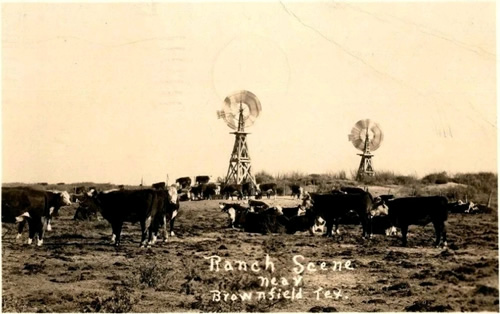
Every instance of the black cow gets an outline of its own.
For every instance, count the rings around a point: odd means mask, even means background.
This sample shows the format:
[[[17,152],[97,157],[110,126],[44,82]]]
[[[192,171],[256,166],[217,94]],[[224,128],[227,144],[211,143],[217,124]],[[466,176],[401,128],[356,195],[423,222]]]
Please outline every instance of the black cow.
[[[238,203],[219,203],[219,207],[221,211],[227,213],[229,217],[229,227],[233,228],[238,227],[243,227],[245,222],[246,214],[249,212],[250,208],[246,207],[243,206]]]
[[[160,182],[152,184],[152,187],[153,189],[164,190],[166,186],[166,183],[164,182]]]
[[[229,199],[230,196],[231,198],[232,199],[234,198],[232,197],[237,197],[238,200],[242,200],[243,198],[242,185],[240,184],[228,184],[224,186],[223,185],[221,194],[222,193],[225,199]]]
[[[312,236],[317,232],[324,233],[324,229],[325,221],[320,217],[316,215],[310,210],[306,210],[304,215],[297,215],[290,218],[287,225],[287,234],[293,234],[297,232],[309,231]]]
[[[303,187],[302,187],[299,185],[290,185],[291,193],[292,198],[294,198],[296,195],[298,199],[301,199],[304,191]]]
[[[243,197],[247,197],[256,196],[256,189],[255,185],[251,182],[246,182],[242,184],[242,191]]]
[[[249,199],[248,202],[249,207],[258,212],[261,211],[268,209],[270,206],[266,203],[262,201],[260,201]]]
[[[271,195],[275,195],[274,196],[276,199],[277,184],[275,183],[266,183],[258,185],[258,189],[263,193],[265,193],[268,199],[269,199]]]
[[[392,225],[400,227],[402,235],[402,242],[403,246],[407,246],[407,234],[409,225],[419,225],[424,226],[431,222],[432,222],[435,230],[436,239],[435,246],[442,244],[446,247],[446,229],[445,222],[448,217],[448,203],[446,198],[442,196],[429,196],[427,197],[411,197],[391,199],[385,202],[388,207],[388,214]]]
[[[24,226],[27,220],[29,228],[29,235],[28,244],[31,244],[35,236],[38,235],[37,244],[39,247],[43,242],[43,237],[45,229],[50,230],[50,221],[53,215],[57,215],[58,210],[61,206],[70,205],[70,197],[68,192],[58,192],[37,190],[27,187],[20,187],[16,188],[2,188],[2,222],[19,223],[18,228],[18,234],[15,238],[20,238]]]
[[[141,246],[145,246],[147,241],[147,234],[149,230],[149,242],[152,243],[153,235],[157,233],[159,226],[158,222],[163,219],[163,215],[166,211],[165,206],[168,202],[167,199],[167,191],[162,190],[144,189],[139,190],[116,190],[104,192],[97,192],[94,190],[90,191],[85,199],[80,204],[79,210],[87,211],[92,208],[101,212],[101,214],[111,225],[113,234],[112,241],[117,247],[120,243],[120,238],[123,222],[129,222],[133,223],[140,222],[141,228]]]
[[[363,237],[367,237],[369,232],[368,215],[373,208],[373,204],[370,196],[366,192],[362,194],[324,194],[310,193],[308,197],[304,199],[303,206],[308,209],[312,208],[313,213],[323,218],[326,222],[327,233],[325,235],[329,237],[333,235],[333,226],[335,223],[335,233],[338,229],[338,226],[342,217],[346,216],[351,210],[355,212],[359,218],[362,225],[363,233],[362,231]]]
[[[190,177],[182,177],[177,179],[176,178],[176,182],[180,187],[180,189],[185,189],[190,187],[192,182]]]
[[[288,223],[288,218],[274,208],[270,208],[262,212],[257,213],[255,212],[247,212],[246,215],[244,225],[244,230],[245,232],[266,234],[271,233],[285,233]]]
[[[192,187],[190,191],[191,197],[192,200],[211,199],[215,198],[217,187],[215,183],[203,183],[196,186]]]
[[[287,218],[291,218],[295,216],[300,216],[305,214],[306,212],[306,208],[301,205],[294,207],[285,207],[277,206],[276,209],[280,212],[284,214]]]
[[[195,183],[196,185],[207,184],[210,180],[210,176],[196,176],[195,179]]]

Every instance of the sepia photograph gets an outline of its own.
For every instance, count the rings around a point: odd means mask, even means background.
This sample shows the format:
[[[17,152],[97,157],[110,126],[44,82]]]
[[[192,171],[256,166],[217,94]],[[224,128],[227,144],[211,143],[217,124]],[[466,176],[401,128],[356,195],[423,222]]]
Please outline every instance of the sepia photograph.
[[[95,313],[260,312],[499,312],[497,73],[496,3],[492,1],[366,1],[235,1],[67,2],[9,2],[1,3],[2,135],[1,312]]]

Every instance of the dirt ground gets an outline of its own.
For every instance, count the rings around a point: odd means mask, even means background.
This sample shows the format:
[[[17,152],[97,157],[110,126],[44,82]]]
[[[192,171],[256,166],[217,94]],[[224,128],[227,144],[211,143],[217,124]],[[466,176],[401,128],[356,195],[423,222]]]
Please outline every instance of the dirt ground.
[[[463,311],[499,311],[498,272],[498,220],[496,214],[467,215],[451,213],[447,223],[449,248],[445,250],[433,247],[434,236],[432,224],[425,227],[411,226],[407,249],[402,247],[399,237],[374,236],[370,241],[361,239],[361,226],[341,226],[341,235],[333,239],[301,233],[293,235],[260,235],[227,228],[227,215],[220,212],[217,200],[182,202],[180,213],[176,221],[176,236],[147,248],[139,248],[140,225],[125,224],[121,248],[110,246],[111,228],[106,221],[72,221],[75,207],[64,207],[53,223],[53,231],[47,233],[42,247],[28,246],[26,230],[21,240],[15,240],[16,230],[14,224],[2,224],[2,312],[190,312],[321,312],[340,311],[344,312]],[[283,197],[268,203],[284,206],[298,204],[299,200]],[[220,260],[218,273],[210,270],[210,256]],[[252,294],[250,300],[240,300],[243,293]],[[262,284],[264,279],[269,279],[269,287]],[[243,262],[247,263],[247,270],[241,269]],[[332,268],[341,264],[341,270]],[[305,271],[298,274],[307,265]]]

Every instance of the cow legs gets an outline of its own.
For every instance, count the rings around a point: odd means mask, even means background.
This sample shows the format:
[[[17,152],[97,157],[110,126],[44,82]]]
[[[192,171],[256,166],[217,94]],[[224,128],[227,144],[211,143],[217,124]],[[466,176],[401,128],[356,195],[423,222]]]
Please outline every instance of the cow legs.
[[[123,222],[119,221],[116,221],[112,223],[112,225],[113,235],[115,240],[114,242],[112,237],[112,244],[116,245],[114,246],[119,246],[120,244],[120,238],[122,227]]]
[[[175,236],[175,234],[173,230],[174,228],[175,216],[173,217],[172,218],[169,223],[170,225],[170,236]]]
[[[407,239],[408,225],[401,225],[402,240],[402,244],[403,246],[407,246]]]
[[[334,224],[333,220],[328,220],[326,223],[327,232],[326,233],[324,236],[328,237],[332,237],[332,233],[333,225]]]
[[[34,223],[32,219],[28,220],[29,233],[29,237],[27,242],[28,246],[29,244],[30,246],[36,233],[36,228],[37,228],[35,223]]]
[[[22,234],[22,232],[26,223],[26,220],[21,220],[23,221],[19,222],[18,227],[18,234],[16,235],[16,239],[17,239],[21,238]]]
[[[443,222],[434,222],[433,224],[435,229],[436,237],[436,239],[435,246],[439,247],[442,244],[445,248],[447,245],[446,234],[446,230],[445,223]],[[442,242],[441,241],[441,235],[442,237]]]
[[[143,247],[147,245],[146,239],[148,234],[148,230],[150,229],[152,218],[150,215],[147,219],[143,220],[141,220],[141,231],[142,235],[141,236],[141,240],[140,247]]]

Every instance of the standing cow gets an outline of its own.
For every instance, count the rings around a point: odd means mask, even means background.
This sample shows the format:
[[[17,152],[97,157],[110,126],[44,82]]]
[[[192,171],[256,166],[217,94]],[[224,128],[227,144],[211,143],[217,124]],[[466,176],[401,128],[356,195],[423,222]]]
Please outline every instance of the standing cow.
[[[369,232],[369,225],[368,216],[373,206],[371,198],[368,193],[358,194],[323,194],[311,193],[303,200],[303,205],[307,210],[311,209],[314,214],[323,218],[326,222],[327,233],[325,235],[329,237],[333,235],[333,225],[335,225],[335,232],[337,232],[341,218],[346,216],[351,211],[356,213],[362,225],[362,233],[363,237],[367,237]]]
[[[57,192],[37,190],[27,187],[19,187],[15,188],[2,188],[2,222],[18,223],[18,234],[15,238],[20,238],[23,229],[26,222],[28,222],[29,230],[29,235],[28,244],[31,244],[35,236],[38,235],[37,244],[39,246],[43,244],[43,237],[45,229],[50,231],[50,221],[53,214],[57,214],[57,212],[61,206],[70,205],[70,197],[68,192]]]
[[[385,202],[388,208],[388,215],[391,222],[392,226],[400,227],[402,235],[402,245],[407,246],[407,234],[409,225],[417,225],[424,226],[431,222],[433,223],[436,238],[435,245],[438,246],[440,245],[447,246],[446,233],[446,228],[445,223],[448,217],[448,203],[446,198],[442,196],[429,196],[425,197],[409,197],[392,199]],[[375,212],[373,216],[380,215],[380,212]]]
[[[275,200],[276,199],[277,191],[277,184],[275,183],[262,183],[264,184],[259,184],[257,188],[263,193],[265,193],[268,199],[269,199],[271,195],[274,195]]]
[[[290,187],[291,191],[291,195],[293,199],[296,195],[298,199],[301,199],[304,192],[304,188],[299,185],[291,185]]]
[[[122,227],[124,222],[132,222],[130,223],[140,222],[141,228],[141,247],[147,245],[148,230],[149,232],[149,243],[152,243],[153,235],[158,232],[159,221],[163,220],[163,214],[166,213],[165,205],[167,192],[163,190],[141,189],[143,190],[118,190],[106,192],[98,192],[91,190],[80,204],[79,210],[87,211],[91,208],[96,208],[100,211],[102,216],[111,224],[113,234],[112,241],[117,247],[120,243],[120,238]]]

